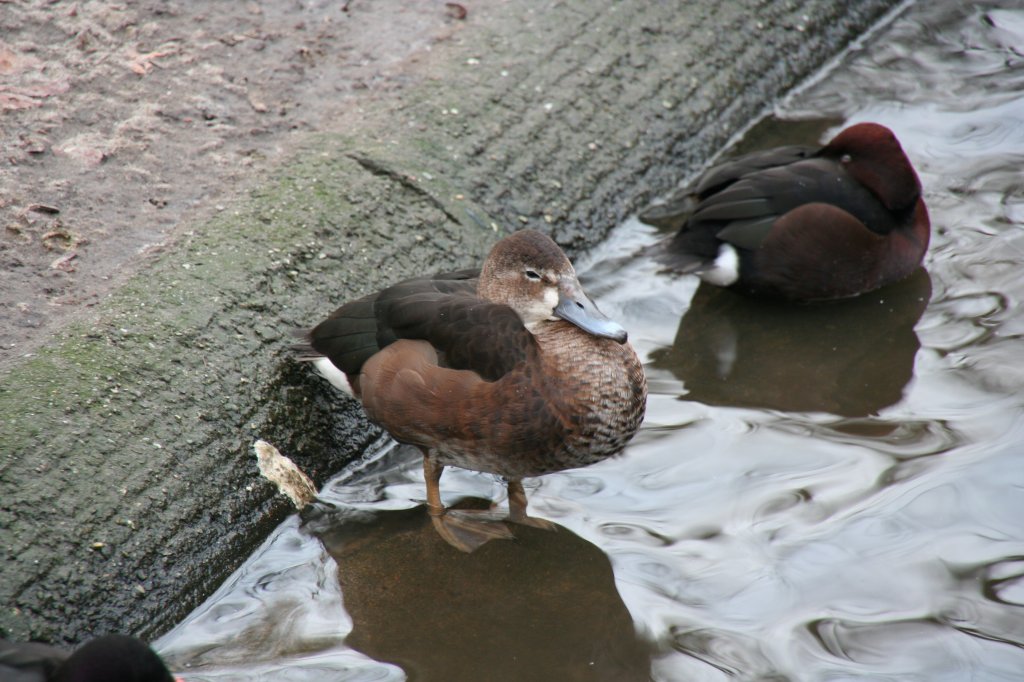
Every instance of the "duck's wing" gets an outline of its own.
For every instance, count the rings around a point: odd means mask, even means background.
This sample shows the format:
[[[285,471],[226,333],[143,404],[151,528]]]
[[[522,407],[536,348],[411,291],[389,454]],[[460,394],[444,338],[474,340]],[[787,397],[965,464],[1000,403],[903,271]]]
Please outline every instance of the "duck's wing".
[[[342,306],[308,333],[307,359],[325,357],[350,377],[358,375],[364,363],[381,349],[400,339],[425,340],[435,347],[441,366],[474,371],[487,380],[496,380],[525,358],[534,341],[517,314],[509,307],[488,302],[475,296],[478,270],[463,271],[407,280]]]
[[[702,200],[668,250],[713,261],[722,242],[747,251],[756,250],[773,229],[777,220],[794,209],[810,204],[823,204],[837,207],[874,231],[883,233],[897,226],[896,219],[869,190],[858,183],[833,160],[811,157],[785,166],[772,168],[749,174]]]
[[[390,288],[370,294],[345,304],[330,314],[323,322],[311,329],[297,330],[296,337],[300,340],[291,347],[296,359],[304,361],[313,361],[326,357],[338,368],[350,376],[357,375],[364,362],[381,348],[394,341],[396,337],[389,336],[387,327],[380,328],[375,310],[377,300],[383,293],[399,287],[427,292],[456,294],[475,292],[479,269],[465,269],[406,280]]]
[[[695,196],[702,200],[743,178],[772,168],[783,168],[813,156],[818,151],[815,147],[803,145],[791,145],[752,152],[723,162],[713,167],[703,174],[692,191]]]
[[[517,313],[507,306],[489,302],[473,295],[417,293],[410,295],[383,296],[377,300],[377,317],[384,340],[405,339],[423,340],[430,343],[437,352],[440,366],[474,371],[487,381],[497,380],[526,358],[529,351],[535,342],[531,333],[526,329]]]
[[[376,299],[381,292],[376,292],[345,304],[333,312],[323,321],[311,329],[296,330],[297,343],[292,346],[293,355],[300,361],[317,361],[325,357],[336,367],[350,376],[357,374],[363,363],[379,349],[377,338],[377,325],[373,310]]]
[[[728,187],[742,178],[768,169],[782,167],[812,157],[817,151],[815,147],[800,145],[792,145],[753,152],[723,162],[712,167],[701,176],[695,185],[675,192],[662,203],[651,205],[639,213],[639,219],[644,223],[668,229],[678,229],[683,226],[687,219],[698,207],[700,202]]]

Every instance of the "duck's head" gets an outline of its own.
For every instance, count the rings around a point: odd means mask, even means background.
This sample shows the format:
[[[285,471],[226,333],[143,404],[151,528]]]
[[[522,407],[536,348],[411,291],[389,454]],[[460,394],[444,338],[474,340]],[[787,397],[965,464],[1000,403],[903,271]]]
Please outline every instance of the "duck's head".
[[[494,246],[483,265],[478,286],[478,295],[490,301],[507,305],[517,312],[526,327],[532,331],[542,322],[557,319],[565,320],[595,336],[609,338],[621,343],[626,342],[627,334],[623,327],[605,316],[585,293],[569,260],[555,242],[545,235],[535,230],[522,230],[503,239]]]
[[[159,656],[141,640],[126,635],[106,635],[92,640],[80,647],[65,660],[50,679],[54,682],[108,682],[114,680],[125,682],[181,682],[181,678],[173,677]]]
[[[820,151],[823,156],[834,159],[844,166],[855,179],[872,191],[887,208],[894,211],[912,208],[921,196],[921,187],[919,179],[897,138],[889,128],[876,123],[867,122],[853,125],[843,130]]]

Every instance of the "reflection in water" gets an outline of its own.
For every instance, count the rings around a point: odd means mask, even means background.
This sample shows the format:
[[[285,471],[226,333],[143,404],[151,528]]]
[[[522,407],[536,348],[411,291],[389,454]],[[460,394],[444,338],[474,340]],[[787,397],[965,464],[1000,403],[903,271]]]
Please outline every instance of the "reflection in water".
[[[789,678],[776,670],[770,660],[762,651],[763,645],[754,638],[708,628],[691,628],[674,626],[669,629],[669,639],[674,650],[693,658],[733,678],[756,680],[766,682],[786,682]]]
[[[515,525],[516,542],[488,543],[468,556],[451,548],[434,530],[422,507],[394,510],[387,497],[417,486],[421,473],[414,448],[399,447],[361,472],[357,484],[327,486],[320,496],[329,507],[319,504],[303,512],[305,530],[318,538],[337,564],[337,578],[352,627],[345,644],[374,659],[399,665],[413,680],[477,680],[485,669],[487,680],[648,680],[651,674],[648,647],[638,638],[630,615],[618,593],[609,559],[597,546],[554,524],[551,530]],[[488,508],[489,490],[477,486],[484,481],[499,486],[496,477],[452,469],[451,487],[462,499],[451,506],[459,509]],[[501,460],[489,463],[500,472]]]
[[[596,546],[563,529],[554,532],[517,526],[517,542],[490,543],[468,556],[452,550],[433,531],[427,516],[419,509],[381,512],[372,524],[354,530],[343,525],[322,527],[316,533],[337,563],[345,607],[354,624],[346,644],[377,660],[395,663],[415,680],[594,680],[621,681],[650,679],[650,661],[647,647],[638,639],[629,613],[618,594],[608,557]]]
[[[346,682],[397,681],[405,678],[399,669],[370,660],[343,645],[347,621],[337,584],[334,565],[318,543],[300,530],[296,517],[292,517],[216,592],[183,622],[154,643],[172,670],[183,674],[187,682],[277,682],[281,680],[311,682],[343,678]]]
[[[188,673],[188,680],[401,680],[644,680],[650,679],[650,648],[637,633],[631,615],[619,595],[609,558],[600,548],[563,528],[548,530],[516,525],[516,542],[489,543],[469,556],[450,547],[434,531],[428,517],[409,495],[422,495],[422,469],[414,449],[385,445],[357,471],[335,479],[321,490],[319,501],[303,510],[301,525],[293,517],[215,596],[157,644],[172,668]],[[449,489],[461,499],[452,506],[463,509],[481,508],[500,482],[494,477],[456,469]]]
[[[396,664],[414,680],[475,680],[483,670],[487,680],[647,680],[651,674],[648,650],[637,636],[630,614],[617,591],[608,557],[597,547],[553,523],[551,530],[516,524],[514,543],[488,543],[468,556],[443,543],[421,507],[401,511],[387,509],[387,496],[401,491],[421,475],[412,447],[396,447],[393,454],[361,473],[357,484],[331,486],[321,497],[335,508],[307,520],[305,528],[321,541],[338,565],[337,578],[353,625],[345,644],[380,661]],[[489,492],[478,483],[501,484],[495,477],[452,469],[450,488],[464,498],[453,506],[464,509],[486,507]]]
[[[814,423],[802,422],[780,418],[772,427],[793,433],[803,433],[809,436],[852,445],[869,443],[875,452],[887,455],[898,461],[907,460],[946,453],[966,441],[964,435],[957,432],[954,427],[944,420],[899,420],[889,421],[881,419],[845,419],[834,422]]]
[[[670,370],[682,380],[687,390],[686,398],[711,405],[750,407],[792,411],[821,411],[846,416],[866,416],[898,402],[913,373],[914,359],[920,345],[914,329],[931,296],[930,278],[921,268],[907,280],[861,297],[829,304],[803,305],[755,300],[706,284],[700,285],[681,321],[672,347],[652,352],[651,366]]]

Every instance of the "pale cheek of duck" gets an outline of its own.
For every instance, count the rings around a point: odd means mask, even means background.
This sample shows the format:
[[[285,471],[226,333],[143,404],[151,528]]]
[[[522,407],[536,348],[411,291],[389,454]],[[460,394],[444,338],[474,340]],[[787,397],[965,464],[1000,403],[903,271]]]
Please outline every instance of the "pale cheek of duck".
[[[559,301],[559,296],[557,290],[549,287],[544,289],[543,296],[540,300],[532,300],[518,311],[527,329],[533,331],[534,327],[541,322],[557,319],[554,314],[554,310]]]

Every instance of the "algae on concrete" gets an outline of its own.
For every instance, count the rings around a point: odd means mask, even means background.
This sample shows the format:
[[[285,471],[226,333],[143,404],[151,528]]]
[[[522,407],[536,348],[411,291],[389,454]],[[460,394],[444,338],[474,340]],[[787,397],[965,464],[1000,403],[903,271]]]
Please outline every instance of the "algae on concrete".
[[[0,605],[0,631],[10,636],[72,641],[111,630],[157,636],[211,592],[287,511],[287,503],[257,478],[251,443],[260,436],[274,443],[320,483],[379,436],[354,402],[340,396],[288,357],[289,330],[314,323],[340,303],[406,275],[476,264],[501,232],[529,225],[549,232],[572,253],[594,243],[631,211],[699,169],[729,137],[882,16],[893,0],[817,0],[656,3],[575,0],[555,3],[491,3],[474,8],[458,37],[423,54],[396,96],[364,102],[358,126],[311,137],[270,177],[252,179],[251,189],[212,220],[194,225],[188,235],[90,315],[63,331],[45,350],[10,370],[0,386]]]
[[[324,134],[276,176],[186,238],[173,252],[119,290],[90,323],[77,324],[15,371],[0,388],[2,473],[3,563],[3,628],[15,635],[71,640],[91,632],[128,627],[149,637],[171,624],[162,614],[196,605],[286,510],[253,475],[252,441],[263,435],[300,456],[301,466],[322,481],[379,435],[362,420],[357,404],[334,396],[308,370],[287,358],[290,332],[330,312],[332,302],[381,286],[409,271],[459,266],[485,252],[492,235],[455,206],[449,210],[409,184],[366,169],[348,154],[352,141]]]

